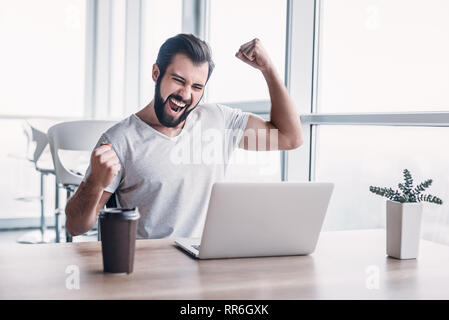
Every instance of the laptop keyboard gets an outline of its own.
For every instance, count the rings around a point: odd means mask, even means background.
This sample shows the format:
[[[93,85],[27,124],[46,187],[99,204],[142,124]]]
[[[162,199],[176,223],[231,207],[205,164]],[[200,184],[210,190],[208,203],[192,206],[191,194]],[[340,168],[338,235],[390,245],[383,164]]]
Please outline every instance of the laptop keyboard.
[[[199,251],[200,249],[200,245],[192,245],[193,248]]]

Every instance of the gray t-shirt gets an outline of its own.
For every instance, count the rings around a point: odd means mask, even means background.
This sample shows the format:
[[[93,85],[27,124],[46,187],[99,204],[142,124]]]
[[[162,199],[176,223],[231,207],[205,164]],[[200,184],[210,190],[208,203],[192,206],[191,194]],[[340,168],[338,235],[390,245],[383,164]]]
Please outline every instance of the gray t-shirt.
[[[134,114],[118,123],[106,131],[99,140],[95,148],[103,142],[110,142],[121,163],[121,171],[105,191],[116,192],[120,207],[138,207],[141,216],[137,231],[137,238],[191,237],[200,237],[205,220],[211,189],[214,182],[222,180],[233,151],[238,145],[243,135],[248,119],[249,113],[218,104],[205,104],[198,106],[190,113],[180,134],[175,137],[169,137],[157,131]],[[89,166],[84,179],[86,179],[91,170]]]

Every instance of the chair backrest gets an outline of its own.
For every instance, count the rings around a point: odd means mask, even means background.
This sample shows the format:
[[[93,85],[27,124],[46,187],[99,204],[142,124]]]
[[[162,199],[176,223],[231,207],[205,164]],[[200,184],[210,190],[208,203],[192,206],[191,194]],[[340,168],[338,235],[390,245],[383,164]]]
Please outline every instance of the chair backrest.
[[[54,125],[60,121],[48,119],[29,119],[24,122],[23,126],[23,130],[27,138],[28,145],[27,150],[27,159],[36,164],[44,152],[48,144],[48,139],[47,134],[48,128]]]
[[[29,121],[25,121],[23,125],[23,131],[25,134],[27,139],[27,143],[26,158],[35,165],[35,168],[38,169],[38,161],[41,157],[48,144],[48,139],[46,133],[39,130],[34,127]]]
[[[101,120],[84,120],[80,121],[74,121],[58,123],[50,128],[47,133],[56,174],[56,182],[65,185],[79,185],[84,177],[75,174],[66,169],[61,162],[58,152],[60,150],[87,151],[92,151],[102,134],[115,124],[116,124],[116,121]]]
[[[48,143],[48,139],[47,135],[43,132],[40,131],[33,127],[31,127],[32,133],[32,140],[36,142],[36,148],[33,154],[33,160],[32,160],[35,164],[38,161],[46,147]]]

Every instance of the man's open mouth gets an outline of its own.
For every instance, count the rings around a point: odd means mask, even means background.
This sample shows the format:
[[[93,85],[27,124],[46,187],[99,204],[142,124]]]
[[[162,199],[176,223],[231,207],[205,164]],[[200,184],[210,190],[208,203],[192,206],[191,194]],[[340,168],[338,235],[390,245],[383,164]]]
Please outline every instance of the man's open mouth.
[[[186,104],[173,98],[169,98],[168,100],[169,104],[168,102],[170,108],[173,112],[178,113],[186,107]]]

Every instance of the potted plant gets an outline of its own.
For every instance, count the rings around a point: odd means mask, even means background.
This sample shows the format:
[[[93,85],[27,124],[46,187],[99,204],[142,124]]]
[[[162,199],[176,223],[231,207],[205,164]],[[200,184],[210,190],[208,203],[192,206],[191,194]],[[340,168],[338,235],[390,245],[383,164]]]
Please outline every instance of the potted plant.
[[[424,201],[441,205],[443,202],[439,197],[421,193],[433,183],[431,178],[413,187],[413,180],[409,170],[403,169],[404,183],[398,183],[399,190],[394,190],[391,188],[383,188],[370,186],[370,191],[378,195],[388,198],[387,202],[386,211],[387,250],[387,255],[399,259],[412,259],[416,258],[418,254],[420,235],[422,211],[422,203]]]

